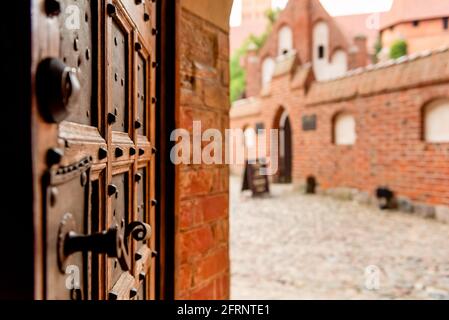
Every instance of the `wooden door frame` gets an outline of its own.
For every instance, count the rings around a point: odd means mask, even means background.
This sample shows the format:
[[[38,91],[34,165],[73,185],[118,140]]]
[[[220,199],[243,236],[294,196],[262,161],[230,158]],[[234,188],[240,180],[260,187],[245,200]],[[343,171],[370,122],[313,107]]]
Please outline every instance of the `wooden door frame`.
[[[158,291],[156,298],[162,300],[174,300],[175,267],[174,269],[175,258],[175,167],[169,157],[172,144],[170,140],[170,133],[176,128],[175,119],[176,91],[177,82],[176,77],[176,11],[177,1],[165,0],[160,0],[157,7],[158,13],[158,25],[159,35],[157,39],[157,59],[159,66],[156,78],[156,89],[158,102],[157,115],[158,122],[156,127],[158,144],[157,165],[158,178],[156,182],[156,192],[160,202],[156,229],[160,231],[157,246],[159,250],[158,269],[156,277],[159,283],[157,283]]]

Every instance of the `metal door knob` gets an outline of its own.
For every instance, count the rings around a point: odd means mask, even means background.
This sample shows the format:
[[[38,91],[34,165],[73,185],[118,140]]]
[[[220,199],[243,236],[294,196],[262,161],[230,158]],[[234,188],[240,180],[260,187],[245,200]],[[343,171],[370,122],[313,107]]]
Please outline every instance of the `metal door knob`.
[[[128,271],[130,268],[130,258],[128,252],[128,247],[126,242],[125,235],[120,232],[118,226],[114,226],[105,231],[88,235],[83,235],[75,232],[76,226],[74,218],[72,214],[66,213],[60,223],[58,241],[58,261],[61,272],[65,270],[65,265],[68,258],[73,254],[79,252],[88,253],[86,252],[91,252],[95,254],[105,254],[110,258],[117,258],[123,271]]]
[[[119,235],[119,231],[117,227],[113,227],[106,231],[90,235],[79,235],[74,232],[69,232],[64,243],[64,253],[67,257],[76,252],[91,252],[95,254],[105,254],[110,258],[117,258],[123,271],[128,271],[130,268],[130,262],[127,250],[124,241],[123,236]]]
[[[36,77],[37,93],[40,110],[45,120],[51,123],[59,123],[66,119],[76,105],[79,98],[81,85],[76,75],[76,69],[70,67],[64,64],[61,60],[54,58],[47,58],[39,64]]]
[[[117,258],[123,271],[130,271],[130,257],[131,237],[137,241],[143,241],[148,240],[151,236],[151,227],[147,224],[140,222],[133,222],[126,226],[122,233],[117,224],[106,231],[101,232],[90,235],[82,235],[75,232],[75,222],[72,214],[66,213],[60,224],[58,242],[58,248],[59,264],[61,271],[65,271],[65,263],[72,254],[79,252],[91,252],[94,254],[105,254],[110,258]]]

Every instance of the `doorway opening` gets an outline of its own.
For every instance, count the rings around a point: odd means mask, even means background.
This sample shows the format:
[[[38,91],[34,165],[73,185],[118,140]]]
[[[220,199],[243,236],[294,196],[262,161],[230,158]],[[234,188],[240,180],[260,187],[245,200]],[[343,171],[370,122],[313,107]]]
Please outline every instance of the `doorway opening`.
[[[279,140],[278,142],[279,150],[278,154],[279,158],[279,167],[278,174],[274,177],[275,182],[280,183],[292,183],[292,135],[290,118],[288,112],[283,108],[281,108],[278,113],[278,117],[276,117],[274,128],[277,128],[279,131]]]

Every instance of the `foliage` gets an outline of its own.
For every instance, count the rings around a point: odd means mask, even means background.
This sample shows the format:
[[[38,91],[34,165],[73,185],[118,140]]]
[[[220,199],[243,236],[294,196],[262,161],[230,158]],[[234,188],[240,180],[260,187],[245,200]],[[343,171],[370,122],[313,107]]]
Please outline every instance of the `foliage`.
[[[268,19],[269,23],[269,28],[271,28],[277,20],[281,11],[282,10],[278,8],[276,9],[269,8],[265,13],[265,17]]]
[[[392,59],[396,59],[401,57],[407,55],[408,49],[408,47],[406,41],[402,40],[396,40],[392,45],[390,51],[390,58]]]
[[[241,98],[245,92],[246,84],[246,73],[244,69],[241,64],[242,60],[246,55],[249,47],[254,45],[257,50],[263,47],[269,36],[271,32],[273,24],[275,23],[281,11],[278,9],[270,9],[265,12],[266,17],[269,22],[266,30],[262,34],[258,36],[251,34],[245,41],[241,47],[232,54],[230,61],[230,79],[231,77],[230,91],[231,103]]]
[[[246,76],[244,68],[241,65],[241,59],[245,56],[247,47],[243,46],[235,52],[232,56],[230,62],[230,79],[231,77],[230,89],[231,103],[241,98],[245,90],[246,84]]]
[[[371,62],[375,63],[379,62],[379,55],[383,49],[381,40],[382,39],[378,38],[375,43],[374,46],[374,51],[375,53],[372,60],[374,60]]]

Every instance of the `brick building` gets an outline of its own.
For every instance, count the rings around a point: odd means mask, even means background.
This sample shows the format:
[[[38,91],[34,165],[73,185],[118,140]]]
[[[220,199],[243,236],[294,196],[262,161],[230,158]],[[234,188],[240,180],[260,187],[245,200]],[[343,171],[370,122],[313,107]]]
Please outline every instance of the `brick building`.
[[[380,18],[380,35],[382,46],[387,56],[391,46],[396,40],[405,40],[408,46],[408,53],[411,54],[426,50],[436,49],[444,45],[449,45],[449,2],[442,0],[432,0],[428,1],[412,0],[395,0],[390,11],[382,14]]]
[[[268,21],[265,15],[266,11],[270,9],[272,4],[272,0],[241,0],[240,24],[236,26],[231,26],[230,31],[230,49],[231,55],[235,50],[239,49],[244,42],[251,34],[256,35],[262,34],[267,26]]]
[[[279,171],[273,179],[303,185],[312,179],[316,180],[322,193],[347,190],[358,198],[370,201],[378,187],[388,188],[395,192],[403,209],[417,212],[427,216],[447,217],[449,204],[449,52],[447,48],[413,54],[395,61],[390,60],[376,65],[368,65],[368,55],[364,37],[360,36],[351,39],[326,12],[317,0],[291,0],[273,28],[273,32],[264,47],[258,52],[249,52],[246,63],[248,75],[247,99],[235,103],[231,110],[231,127],[250,131],[259,128],[280,129],[279,148]],[[292,36],[290,41],[281,40],[281,31],[290,28]],[[237,172],[242,168],[234,167]]]

